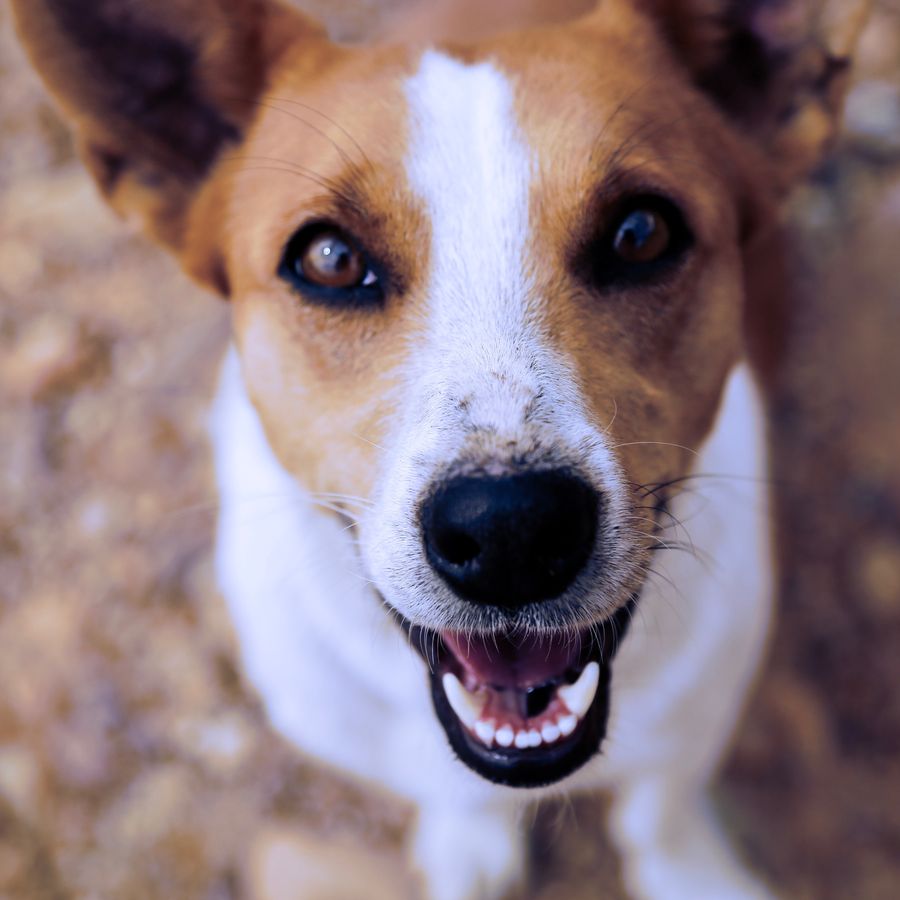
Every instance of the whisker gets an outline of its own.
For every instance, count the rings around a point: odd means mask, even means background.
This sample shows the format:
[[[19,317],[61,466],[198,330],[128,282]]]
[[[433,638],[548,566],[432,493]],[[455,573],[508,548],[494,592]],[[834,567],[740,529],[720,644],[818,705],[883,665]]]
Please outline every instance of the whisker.
[[[618,449],[631,446],[650,445],[654,445],[671,447],[683,450],[696,456],[699,455],[697,450],[675,443],[659,441],[633,441],[614,445],[613,449]]]
[[[644,485],[632,483],[637,489],[651,487],[658,489],[681,483],[687,481],[703,479],[716,480],[730,480],[769,485],[775,483],[771,478],[764,476],[756,476],[733,473],[699,473],[693,472],[661,482],[655,482]]]
[[[276,97],[272,95],[267,95],[267,98],[276,102],[287,103],[307,110],[319,116],[339,130],[353,145],[360,154],[367,165],[374,171],[375,167],[370,158],[360,143],[347,129],[334,119],[328,116],[318,109],[310,105],[294,99],[280,97]]]
[[[291,103],[292,101],[282,98],[267,97],[266,99],[253,101],[255,105],[281,113],[310,129],[331,143],[344,162],[351,167],[357,165],[346,151],[329,135],[323,130],[306,119],[279,107],[276,103]],[[307,110],[311,108],[304,106]],[[265,102],[269,100],[274,102]]]
[[[608,434],[610,431],[617,417],[618,412],[618,408],[617,403],[614,397],[611,398],[614,408],[612,417],[609,422],[602,430],[602,434]]]
[[[332,136],[306,119],[280,107],[276,104],[287,104],[301,108],[318,116],[339,131],[350,143],[359,154],[364,163],[374,172],[375,167],[359,141],[349,132],[347,128],[315,107],[296,99],[277,96],[272,94],[267,94],[262,97],[256,97],[232,95],[229,99],[237,103],[264,108],[279,112],[305,125],[315,131],[332,144],[341,157],[351,165],[357,165]]]
[[[366,437],[355,432],[350,431],[349,434],[354,437],[362,441],[383,452],[387,452],[385,448],[379,444],[373,441]]]
[[[326,499],[342,501],[368,507],[374,507],[374,501],[363,497],[335,492],[312,492],[309,496]]]
[[[221,162],[234,163],[261,161],[267,161],[280,164],[271,166],[256,165],[242,167],[241,172],[260,171],[273,171],[305,177],[336,196],[362,216],[365,212],[356,200],[344,191],[333,181],[312,170],[287,160],[260,156],[230,156],[222,158]]]

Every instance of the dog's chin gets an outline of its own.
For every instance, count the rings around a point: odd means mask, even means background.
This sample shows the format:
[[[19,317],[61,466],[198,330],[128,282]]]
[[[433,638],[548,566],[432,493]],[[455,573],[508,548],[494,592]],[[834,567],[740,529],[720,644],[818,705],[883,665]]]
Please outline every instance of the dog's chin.
[[[583,630],[519,635],[514,630],[482,636],[449,631],[439,632],[416,626],[398,618],[429,667],[433,707],[454,752],[463,764],[489,781],[510,787],[531,788],[554,784],[573,773],[599,752],[606,734],[613,658],[630,622],[636,597],[632,597],[614,615]]]

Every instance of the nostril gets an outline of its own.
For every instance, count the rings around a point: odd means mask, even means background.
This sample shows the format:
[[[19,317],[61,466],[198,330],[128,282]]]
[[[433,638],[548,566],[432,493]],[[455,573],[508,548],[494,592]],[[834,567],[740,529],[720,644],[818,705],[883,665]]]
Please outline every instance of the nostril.
[[[435,548],[442,558],[451,564],[457,566],[462,566],[475,560],[481,554],[481,545],[470,535],[457,529],[448,528],[435,530],[434,539]]]

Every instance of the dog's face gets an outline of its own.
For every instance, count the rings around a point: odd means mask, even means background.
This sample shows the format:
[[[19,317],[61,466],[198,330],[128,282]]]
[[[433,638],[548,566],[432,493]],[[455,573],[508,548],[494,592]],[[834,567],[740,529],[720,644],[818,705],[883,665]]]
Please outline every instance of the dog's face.
[[[726,372],[740,350],[742,313],[740,245],[746,190],[715,115],[676,71],[648,85],[645,73],[665,71],[667,60],[648,32],[642,57],[629,42],[592,24],[535,33],[533,49],[514,38],[468,49],[462,58],[449,52],[400,52],[376,63],[364,52],[336,60],[312,90],[288,70],[239,153],[228,202],[231,224],[224,259],[234,290],[236,334],[249,389],[280,457],[302,483],[318,493],[363,498],[347,501],[367,574],[391,608],[416,627],[416,642],[430,649],[437,708],[461,758],[489,777],[522,783],[557,777],[597,750],[607,701],[601,685],[575,707],[584,724],[571,735],[524,748],[497,744],[497,730],[549,735],[572,725],[553,688],[577,678],[592,659],[605,667],[612,652],[602,627],[638,593],[664,513],[656,487],[684,475],[711,421]],[[443,679],[450,671],[479,709],[482,739],[448,707]],[[327,134],[312,134],[290,114],[311,108],[342,124],[360,145],[312,112],[302,116]]]
[[[261,24],[236,13],[235,26],[258,33],[255,104],[237,102],[221,89],[220,116],[199,89],[189,98],[204,117],[136,166],[127,131],[86,126],[89,159],[114,203],[138,205],[153,231],[181,255],[187,268],[229,295],[245,379],[275,452],[301,485],[346,511],[368,578],[429,661],[435,709],[461,761],[490,779],[514,785],[544,784],[567,775],[597,751],[605,731],[610,663],[635,603],[664,519],[668,486],[690,471],[692,453],[709,430],[727,372],[741,351],[745,318],[743,259],[747,236],[759,223],[768,172],[760,147],[746,148],[725,116],[696,86],[698,76],[665,36],[670,4],[659,4],[657,21],[618,1],[579,21],[458,46],[337,48],[299,18],[269,8]],[[216,148],[195,172],[172,173],[166,154],[186,143],[196,159],[210,142]],[[65,1],[48,3],[66,34]],[[136,19],[116,13],[113,24],[134,33]],[[36,33],[22,10],[25,37]]]

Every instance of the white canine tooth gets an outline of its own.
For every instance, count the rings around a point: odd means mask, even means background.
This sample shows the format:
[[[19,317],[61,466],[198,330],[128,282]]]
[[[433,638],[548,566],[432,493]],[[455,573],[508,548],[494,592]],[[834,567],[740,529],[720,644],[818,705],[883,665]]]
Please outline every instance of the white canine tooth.
[[[495,728],[492,722],[478,719],[474,727],[475,733],[484,744],[488,746],[492,744],[495,734]]]
[[[548,722],[543,725],[541,732],[543,741],[547,743],[552,743],[559,739],[561,733],[559,727],[549,722]]]
[[[585,715],[595,696],[599,680],[599,666],[597,662],[591,661],[585,667],[575,684],[563,686],[558,689],[558,694],[564,702],[569,711],[579,718]]]
[[[512,745],[515,737],[513,730],[509,725],[505,725],[496,731],[494,738],[497,744],[503,747],[508,747]]]
[[[530,740],[529,735],[526,731],[522,730],[515,735],[515,746],[519,749],[524,749],[530,746]]]
[[[535,729],[531,729],[528,733],[528,745],[531,747],[535,747],[539,746],[542,742],[541,734]]]
[[[472,729],[475,725],[484,707],[486,698],[479,698],[469,693],[454,674],[448,672],[443,675],[442,682],[445,693],[452,708],[460,720],[467,728]]]
[[[574,715],[567,715],[559,718],[557,722],[557,726],[560,732],[563,736],[569,736],[576,728],[578,721],[577,717]]]

